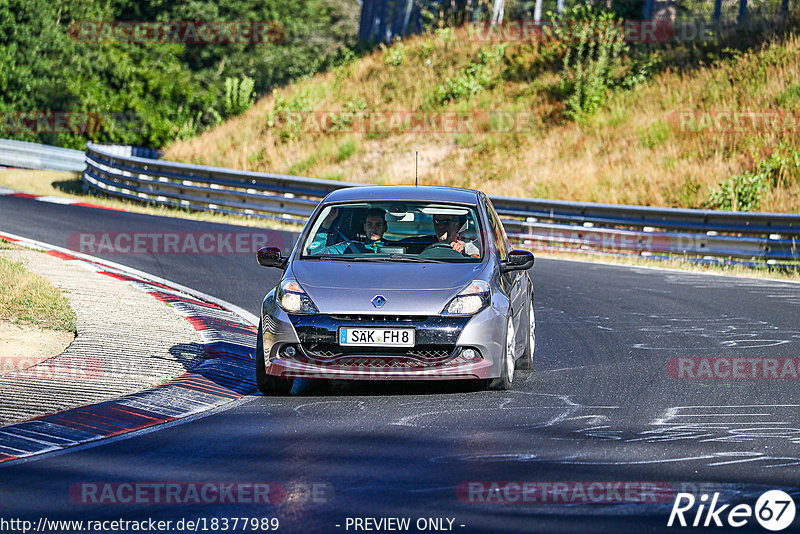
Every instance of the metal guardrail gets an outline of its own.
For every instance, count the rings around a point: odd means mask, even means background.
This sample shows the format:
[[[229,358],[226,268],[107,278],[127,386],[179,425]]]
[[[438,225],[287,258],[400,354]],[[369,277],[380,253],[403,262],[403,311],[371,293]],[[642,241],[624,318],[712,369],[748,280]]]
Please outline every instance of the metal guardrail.
[[[511,237],[535,248],[559,248],[650,254],[677,254],[698,257],[725,257],[751,259],[772,263],[800,260],[800,214],[750,213],[632,206],[503,197],[492,197],[492,201]],[[195,165],[117,154],[105,147],[89,143],[87,147],[84,180],[91,188],[114,196],[167,205],[303,223],[323,197],[335,189],[368,185],[266,173],[258,173]]]
[[[85,153],[79,150],[69,149],[13,140],[0,139],[0,166],[61,171],[83,171],[85,167]]]

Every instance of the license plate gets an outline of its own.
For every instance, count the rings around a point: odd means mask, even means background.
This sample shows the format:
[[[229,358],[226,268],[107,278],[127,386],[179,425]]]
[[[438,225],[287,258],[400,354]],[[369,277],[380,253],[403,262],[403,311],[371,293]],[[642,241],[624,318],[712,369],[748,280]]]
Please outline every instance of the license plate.
[[[415,329],[386,328],[363,328],[341,327],[339,331],[339,345],[358,346],[395,347],[413,347],[415,343]]]

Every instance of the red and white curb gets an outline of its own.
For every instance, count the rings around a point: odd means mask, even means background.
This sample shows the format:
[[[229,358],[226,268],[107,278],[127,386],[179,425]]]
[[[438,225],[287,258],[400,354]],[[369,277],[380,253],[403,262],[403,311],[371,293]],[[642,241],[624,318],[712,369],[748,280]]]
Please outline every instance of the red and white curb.
[[[31,199],[43,202],[64,205],[70,205],[110,210],[115,211],[127,211],[119,208],[114,208],[106,206],[77,200],[64,197],[48,195],[37,195],[20,192],[4,187],[0,186],[0,196],[4,196]]]
[[[15,235],[0,233],[0,238],[27,247],[42,250],[48,254],[66,261],[78,262],[85,268],[126,282],[168,304],[193,325],[203,340],[206,362],[163,384],[116,399],[39,417],[0,428],[0,463],[7,462],[140,430],[204,412],[219,407],[256,391],[254,381],[255,316],[233,305],[179,285],[117,264]]]

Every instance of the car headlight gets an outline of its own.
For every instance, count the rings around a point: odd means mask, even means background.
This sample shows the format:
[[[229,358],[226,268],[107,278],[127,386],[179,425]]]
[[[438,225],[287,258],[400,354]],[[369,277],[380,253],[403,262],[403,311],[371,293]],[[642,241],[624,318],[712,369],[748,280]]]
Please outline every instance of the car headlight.
[[[441,314],[448,315],[473,315],[486,308],[491,304],[490,288],[488,282],[477,280],[472,282],[454,298],[450,301]]]
[[[292,279],[286,279],[281,282],[278,293],[277,298],[278,305],[285,311],[290,313],[307,314],[311,314],[318,313],[318,309],[310,298],[297,281]]]

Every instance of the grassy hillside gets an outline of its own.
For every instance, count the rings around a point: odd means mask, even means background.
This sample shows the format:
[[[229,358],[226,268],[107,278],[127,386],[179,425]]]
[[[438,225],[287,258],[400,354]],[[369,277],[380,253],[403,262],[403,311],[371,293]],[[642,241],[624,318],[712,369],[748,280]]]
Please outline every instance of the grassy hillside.
[[[654,50],[630,50],[617,67],[628,70],[627,81],[603,90],[598,111],[578,118],[568,113],[563,72],[565,47],[546,40],[532,43],[478,42],[462,28],[415,37],[274,92],[244,114],[192,139],[176,142],[166,148],[166,158],[180,161],[344,180],[388,184],[413,183],[414,151],[419,151],[421,183],[474,187],[493,194],[646,205],[796,211],[800,210],[800,35],[796,29],[753,45],[738,37],[741,47],[660,45]],[[358,132],[358,117],[380,115],[385,111],[463,112],[475,119],[472,127],[460,132],[410,132],[401,127]],[[704,118],[685,114],[723,111],[796,113],[788,128],[758,126],[724,134],[705,127]],[[509,112],[522,124],[509,133],[496,132],[487,116],[497,118],[497,111]],[[327,126],[319,128],[320,111],[330,111]]]

